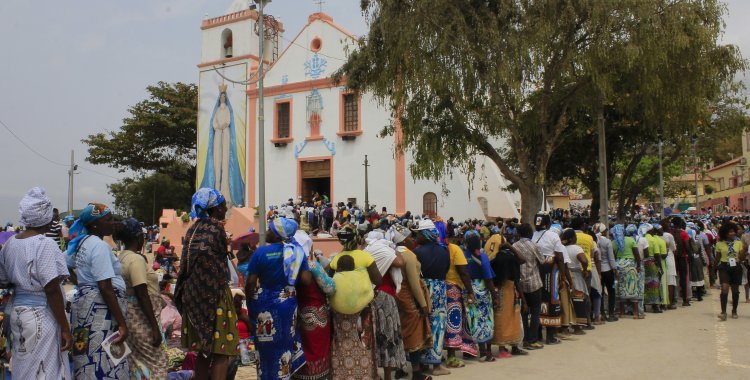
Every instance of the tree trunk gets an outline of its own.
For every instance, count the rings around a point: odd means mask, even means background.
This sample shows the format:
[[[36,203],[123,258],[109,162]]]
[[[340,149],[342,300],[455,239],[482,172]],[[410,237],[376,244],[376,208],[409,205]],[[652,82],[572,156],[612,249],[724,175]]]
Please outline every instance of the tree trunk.
[[[521,222],[534,224],[534,217],[541,208],[542,199],[541,198],[541,193],[539,189],[535,184],[531,183],[523,186],[519,186],[519,192],[521,196]]]

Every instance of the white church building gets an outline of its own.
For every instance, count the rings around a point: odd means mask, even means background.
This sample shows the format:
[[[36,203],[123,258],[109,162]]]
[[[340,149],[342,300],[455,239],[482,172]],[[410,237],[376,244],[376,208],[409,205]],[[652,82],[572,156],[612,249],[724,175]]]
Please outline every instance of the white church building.
[[[457,172],[452,177],[437,181],[413,179],[408,168],[415,158],[408,152],[395,152],[398,135],[381,138],[379,132],[392,122],[390,110],[382,107],[368,93],[354,94],[339,83],[333,83],[330,77],[346,61],[347,53],[355,48],[357,37],[348,32],[324,12],[309,15],[307,24],[286,39],[283,25],[271,16],[266,18],[264,94],[260,99],[256,73],[259,60],[258,12],[233,5],[228,14],[203,20],[201,61],[199,65],[198,167],[197,184],[214,186],[230,197],[234,207],[255,207],[258,203],[258,145],[264,144],[266,172],[266,205],[273,205],[298,197],[309,201],[314,192],[327,195],[332,203],[353,202],[363,206],[365,202],[365,155],[369,161],[369,203],[396,213],[430,214],[457,218],[518,217],[519,197],[504,190],[508,183],[489,159],[478,156],[476,181],[471,185],[465,175]],[[259,102],[264,104],[264,141],[258,139]]]

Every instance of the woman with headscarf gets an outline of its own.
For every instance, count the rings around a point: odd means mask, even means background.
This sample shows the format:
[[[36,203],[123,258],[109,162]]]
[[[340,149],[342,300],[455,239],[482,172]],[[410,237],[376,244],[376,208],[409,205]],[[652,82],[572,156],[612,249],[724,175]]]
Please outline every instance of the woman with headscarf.
[[[302,231],[297,231],[293,238],[299,243],[307,257],[308,266],[314,280],[308,283],[298,280],[296,284],[299,331],[306,363],[292,377],[296,379],[307,380],[315,380],[329,378],[330,374],[332,328],[330,314],[330,309],[327,298],[335,293],[335,282],[326,274],[320,261],[326,261],[319,250],[314,254],[310,254],[313,243],[309,235]]]
[[[491,348],[491,342],[494,332],[493,297],[499,300],[499,294],[493,283],[494,274],[488,257],[482,249],[482,242],[480,234],[475,231],[471,230],[464,234],[464,254],[468,263],[468,269],[472,282],[472,288],[465,291],[473,291],[475,303],[466,307],[466,325],[469,334],[479,347],[479,355],[484,357],[487,362],[495,361]]]
[[[420,359],[423,351],[432,346],[432,337],[430,327],[429,315],[430,311],[429,296],[426,285],[421,277],[421,264],[412,250],[416,245],[409,230],[401,224],[395,224],[390,227],[387,236],[396,245],[396,249],[404,260],[402,282],[396,298],[404,348],[409,357],[412,367],[413,374],[412,378],[416,380],[425,380],[430,377],[423,373]]]
[[[377,379],[375,352],[375,329],[372,310],[368,305],[374,296],[370,284],[378,286],[381,282],[381,274],[371,254],[358,249],[360,242],[357,227],[347,223],[342,226],[337,236],[344,250],[333,258],[329,265],[330,270],[335,271],[336,292],[332,298],[334,329],[332,349],[332,376],[333,380],[344,379]],[[341,286],[342,280],[346,280],[347,286]],[[365,287],[359,290],[357,285]],[[364,294],[362,290],[370,290]]]
[[[248,276],[245,292],[248,296],[251,321],[255,324],[255,344],[259,354],[258,375],[259,379],[289,379],[306,363],[296,318],[298,307],[296,290],[295,286],[300,282],[307,286],[313,281],[308,268],[308,261],[302,246],[294,237],[299,225],[292,219],[278,217],[271,222],[266,237],[268,245],[261,247],[254,253],[248,266]]]
[[[588,260],[582,247],[576,244],[579,235],[572,229],[566,229],[560,236],[562,242],[565,246],[570,261],[567,265],[573,281],[571,284],[571,299],[573,306],[573,311],[575,318],[570,322],[574,330],[574,334],[581,334],[583,326],[587,325],[589,313],[589,292],[586,279],[589,274],[587,270],[588,264]]]
[[[704,267],[707,262],[707,258],[705,252],[705,248],[701,240],[700,231],[697,225],[691,222],[687,224],[687,231],[690,238],[690,244],[692,248],[692,254],[689,258],[690,274],[689,273],[690,286],[693,290],[692,295],[699,302],[703,300],[703,295],[705,292]]]
[[[648,248],[644,257],[644,307],[650,305],[653,313],[662,313],[661,306],[662,301],[661,288],[662,254],[661,246],[656,235],[656,230],[651,224],[643,223],[639,229],[639,234],[643,234],[643,238],[645,238],[648,244]]]
[[[380,229],[369,232],[365,240],[368,245],[363,249],[372,256],[382,277],[382,281],[375,289],[375,295],[372,306],[376,324],[376,343],[377,351],[376,355],[378,367],[383,368],[384,374],[384,380],[391,380],[391,373],[393,369],[400,369],[406,366],[406,360],[396,299],[396,295],[400,290],[403,277],[401,269],[404,265],[404,261],[400,254],[395,251],[395,244],[386,238]]]
[[[13,377],[20,379],[36,379],[45,380],[70,379],[69,359],[67,351],[72,347],[72,337],[65,310],[65,303],[61,283],[69,274],[63,254],[52,239],[45,237],[46,230],[51,226],[53,219],[52,205],[43,188],[36,187],[29,190],[20,203],[21,224],[26,228],[12,237],[4,244],[0,253],[0,283],[4,287],[13,286],[14,296],[5,307],[5,313],[11,332],[11,349],[13,364]]]
[[[676,309],[676,305],[677,299],[676,295],[677,277],[676,257],[675,256],[677,248],[675,239],[673,232],[672,224],[668,219],[664,219],[660,222],[661,228],[661,237],[665,243],[667,254],[666,259],[665,280],[667,288],[666,297],[668,300],[667,310],[672,310]]]
[[[121,276],[121,265],[108,244],[102,240],[106,236],[112,235],[114,228],[112,212],[107,206],[97,203],[89,203],[82,211],[78,219],[70,229],[71,235],[76,236],[69,242],[66,261],[71,271],[71,279],[77,283],[78,289],[72,303],[71,314],[74,342],[73,353],[74,379],[99,379],[103,378],[122,379],[129,378],[128,361],[124,360],[115,366],[110,360],[101,343],[112,334],[119,333],[113,344],[118,344],[126,340],[129,332],[126,324],[127,306],[125,295],[126,285]]]
[[[429,317],[432,336],[432,347],[424,351],[421,361],[422,365],[433,365],[432,376],[449,375],[450,371],[442,367],[442,356],[447,324],[447,310],[446,277],[451,265],[451,257],[447,247],[438,243],[439,233],[431,220],[420,220],[415,230],[418,247],[413,250],[420,263],[423,277],[428,290],[431,307]]]
[[[161,348],[162,334],[158,319],[161,313],[162,305],[157,276],[152,267],[148,265],[148,260],[142,253],[144,242],[144,236],[141,223],[132,217],[124,220],[114,234],[115,239],[121,242],[123,250],[117,255],[122,267],[122,276],[126,284],[126,290],[128,317],[127,323],[129,331],[127,342],[133,352],[127,357],[132,379],[150,380],[164,379],[167,375],[167,359],[166,352]]]
[[[517,346],[522,343],[523,333],[523,326],[521,316],[520,294],[522,292],[520,288],[521,272],[520,266],[526,262],[523,257],[509,242],[504,241],[499,252],[491,262],[491,267],[495,275],[494,280],[494,285],[497,290],[494,302],[494,329],[491,343],[500,346],[500,352],[498,357],[502,358],[525,353]],[[509,355],[506,345],[512,347]]]
[[[633,236],[637,234],[637,228],[632,224],[625,228],[622,224],[618,224],[613,227],[612,233],[615,244],[615,251],[617,256],[619,271],[619,278],[618,283],[617,296],[619,307],[619,316],[622,317],[624,310],[624,302],[631,302],[633,307],[633,315],[634,319],[643,319],[639,314],[638,301],[640,292],[639,287],[639,276],[641,269],[641,257],[636,247],[636,243]]]
[[[223,195],[215,189],[201,188],[192,197],[191,217],[195,219],[194,224],[187,230],[183,247],[181,264],[174,295],[175,305],[182,315],[182,346],[197,352],[195,378],[201,380],[212,378],[222,379],[226,377],[231,356],[236,356],[239,352],[237,321],[237,316],[229,286],[230,276],[227,260],[229,254],[227,235],[222,224],[228,209]]]

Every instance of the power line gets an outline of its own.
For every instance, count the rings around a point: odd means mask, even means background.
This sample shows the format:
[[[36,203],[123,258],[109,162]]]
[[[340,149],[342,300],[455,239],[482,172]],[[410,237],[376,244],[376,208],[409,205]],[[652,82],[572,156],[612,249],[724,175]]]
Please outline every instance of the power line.
[[[55,165],[67,167],[68,165],[54,161],[48,158],[33,148],[24,141],[17,135],[0,119],[0,124],[15,138],[23,145],[32,152],[43,159]]]
[[[282,39],[288,42],[293,45],[297,46],[310,52],[322,56],[332,59],[338,60],[344,62],[348,61],[347,60],[346,58],[341,58],[328,55],[318,52],[316,52],[305,46],[299,44],[282,36],[281,37]]]
[[[0,124],[17,140],[24,146],[29,150],[41,158],[52,164],[65,167],[70,166],[67,164],[60,163],[50,159],[42,154],[38,151],[33,148],[17,135],[0,119]],[[116,177],[103,173],[91,168],[79,166],[78,167],[83,170],[84,170],[119,181],[121,179]]]

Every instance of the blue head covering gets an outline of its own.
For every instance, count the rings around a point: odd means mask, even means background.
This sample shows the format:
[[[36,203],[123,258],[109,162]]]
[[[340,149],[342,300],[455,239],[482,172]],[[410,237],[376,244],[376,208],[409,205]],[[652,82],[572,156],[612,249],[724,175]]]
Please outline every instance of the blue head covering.
[[[142,223],[134,218],[127,218],[120,223],[124,226],[123,231],[120,232],[119,236],[125,238],[129,240],[137,239],[140,235],[141,238],[143,235]]]
[[[633,224],[629,224],[625,229],[625,236],[630,236],[632,237],[636,235],[638,231],[638,228]]]
[[[79,217],[69,229],[70,242],[68,243],[67,254],[71,255],[77,252],[80,243],[89,233],[86,227],[95,221],[111,214],[111,210],[105,205],[97,203],[89,203],[80,213]]]
[[[557,223],[550,225],[550,230],[554,232],[559,236],[562,233],[563,229],[561,225]]]
[[[433,243],[437,243],[439,239],[439,233],[437,229],[433,228],[434,229],[429,229],[421,230],[420,232],[428,241]]]
[[[270,223],[269,228],[272,232],[283,240],[283,259],[284,271],[289,285],[295,285],[301,264],[305,257],[304,248],[293,238],[298,228],[298,224],[294,220],[283,217],[278,217]]]
[[[623,251],[625,247],[624,240],[625,233],[625,229],[623,224],[616,224],[613,228],[611,233],[613,238],[615,242],[618,247],[618,251]]]
[[[639,226],[638,231],[638,233],[639,237],[645,237],[648,231],[652,230],[654,228],[653,225],[652,225],[648,223],[643,223]]]
[[[211,188],[207,188],[203,187],[196,191],[192,198],[191,205],[191,218],[205,219],[208,218],[207,210],[217,206],[225,201],[224,197],[218,190]]]

